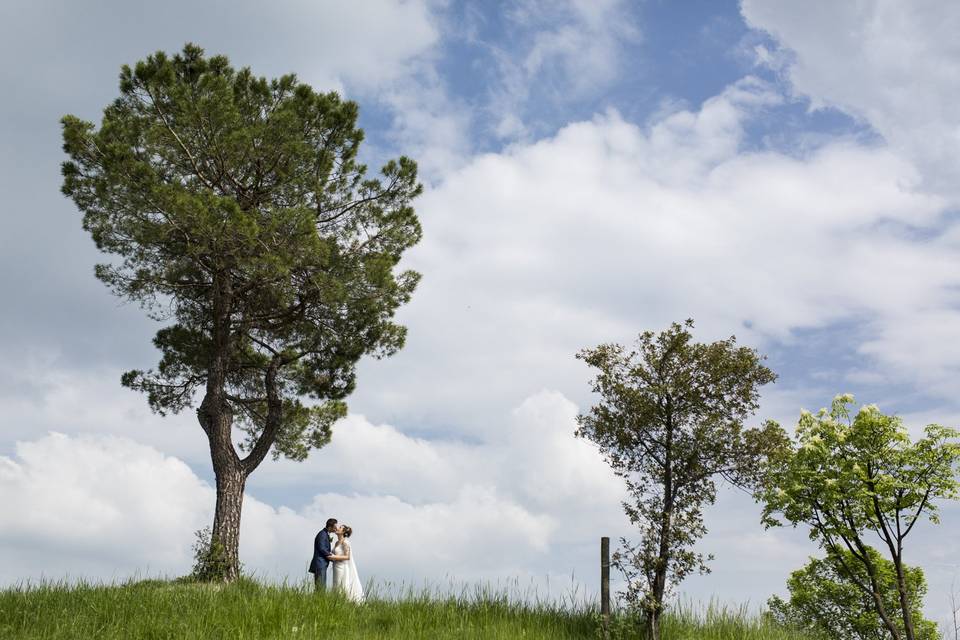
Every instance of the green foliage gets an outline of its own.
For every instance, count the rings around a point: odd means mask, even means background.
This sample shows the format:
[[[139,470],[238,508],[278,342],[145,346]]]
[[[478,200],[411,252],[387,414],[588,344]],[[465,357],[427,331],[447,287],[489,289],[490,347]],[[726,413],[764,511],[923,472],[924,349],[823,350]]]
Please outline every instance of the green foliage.
[[[802,411],[797,429],[798,444],[777,457],[757,497],[764,503],[763,522],[768,526],[780,526],[782,517],[791,523],[808,525],[811,538],[819,542],[839,563],[845,579],[871,597],[874,609],[893,638],[900,637],[895,614],[879,596],[882,570],[862,537],[871,532],[879,538],[895,570],[903,637],[919,638],[921,629],[912,622],[912,597],[907,588],[906,569],[902,559],[904,540],[922,518],[938,522],[937,500],[957,498],[959,485],[955,473],[960,456],[960,446],[954,441],[960,433],[936,424],[926,427],[924,436],[913,443],[900,418],[882,414],[875,405],[864,405],[855,415],[851,416],[852,395],[838,395],[829,411],[823,408],[816,414]],[[846,558],[853,558],[858,566],[846,566]]]
[[[72,115],[62,118],[64,149],[70,159],[63,163],[63,190],[84,213],[83,224],[100,250],[118,259],[96,266],[96,275],[119,297],[139,302],[154,319],[175,321],[158,332],[153,342],[163,355],[155,371],[129,371],[122,384],[144,392],[156,412],[178,412],[191,405],[198,388],[212,399],[203,410],[230,419],[248,435],[241,448],[251,452],[244,469],[249,473],[269,450],[297,461],[329,441],[331,425],[347,411],[342,401],[355,387],[355,364],[362,355],[387,356],[403,346],[405,329],[391,321],[396,308],[409,300],[420,274],[395,269],[404,251],[421,239],[421,228],[410,202],[421,192],[414,161],[404,157],[388,162],[374,179],[356,159],[363,133],[356,125],[358,106],[334,93],[318,93],[292,75],[271,80],[255,77],[249,69],[235,70],[224,56],[205,57],[202,49],[190,44],[172,58],[161,51],[120,72],[120,96],[105,109],[99,128]]]
[[[598,370],[592,390],[601,395],[601,402],[579,418],[577,435],[595,442],[615,472],[625,480],[632,500],[623,506],[632,523],[640,528],[641,539],[637,546],[625,541],[613,559],[627,579],[628,587],[623,596],[629,605],[642,611],[653,624],[662,611],[668,585],[676,585],[693,571],[707,572],[706,558],[692,550],[693,544],[707,532],[702,515],[705,506],[714,503],[716,492],[715,478],[720,477],[740,486],[753,486],[761,479],[766,458],[786,445],[789,439],[777,425],[770,423],[759,429],[745,429],[743,423],[757,408],[760,387],[776,379],[774,373],[761,364],[763,358],[752,349],[736,346],[734,337],[709,344],[693,343],[690,331],[694,323],[688,320],[684,325],[674,324],[662,333],[645,332],[639,336],[635,350],[628,353],[621,345],[607,344],[582,351],[576,356]]]
[[[780,624],[799,628],[831,640],[879,640],[889,636],[875,609],[872,598],[847,577],[848,571],[854,572],[856,581],[868,584],[869,578],[864,567],[850,551],[841,550],[838,557],[812,558],[806,566],[793,572],[788,580],[789,601],[774,596],[768,602],[771,615]],[[922,601],[927,589],[923,573],[919,567],[904,566],[904,574],[918,640],[937,640],[940,636],[935,622],[922,618]],[[895,612],[900,608],[896,570],[893,563],[869,546],[867,550],[877,570],[879,592],[888,611]],[[894,622],[902,633],[904,628],[902,615],[893,614]]]
[[[213,582],[220,581],[226,573],[228,561],[224,547],[212,534],[210,527],[206,527],[195,532],[195,542],[192,548],[194,556],[194,564],[190,574],[182,581],[186,582]]]
[[[957,498],[960,487],[955,475],[955,467],[960,458],[960,445],[950,441],[960,436],[958,431],[934,424],[926,427],[924,437],[913,444],[899,417],[883,415],[875,405],[864,405],[851,420],[850,404],[855,400],[848,394],[836,396],[830,410],[821,409],[816,415],[803,410],[797,427],[798,447],[780,459],[769,478],[763,493],[765,525],[779,526],[778,513],[792,523],[811,523],[811,537],[825,542],[833,536],[853,535],[867,529],[881,533],[891,522],[903,524],[898,529],[904,537],[918,520],[924,517],[938,523],[937,498]]]

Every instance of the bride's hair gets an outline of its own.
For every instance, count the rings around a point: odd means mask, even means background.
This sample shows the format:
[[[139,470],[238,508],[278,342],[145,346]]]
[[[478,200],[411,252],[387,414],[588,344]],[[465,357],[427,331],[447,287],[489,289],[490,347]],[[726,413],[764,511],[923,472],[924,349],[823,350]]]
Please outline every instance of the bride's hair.
[[[352,534],[352,528],[348,525],[342,525],[344,537],[349,538]]]

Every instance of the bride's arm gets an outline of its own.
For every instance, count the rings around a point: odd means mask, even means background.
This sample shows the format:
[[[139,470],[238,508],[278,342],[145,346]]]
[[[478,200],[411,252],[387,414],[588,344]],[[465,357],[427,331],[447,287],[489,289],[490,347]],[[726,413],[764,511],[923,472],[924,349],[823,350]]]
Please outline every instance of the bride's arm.
[[[328,560],[335,561],[345,561],[350,559],[350,547],[348,543],[344,543],[342,546],[345,552],[343,555],[332,555],[328,556]]]

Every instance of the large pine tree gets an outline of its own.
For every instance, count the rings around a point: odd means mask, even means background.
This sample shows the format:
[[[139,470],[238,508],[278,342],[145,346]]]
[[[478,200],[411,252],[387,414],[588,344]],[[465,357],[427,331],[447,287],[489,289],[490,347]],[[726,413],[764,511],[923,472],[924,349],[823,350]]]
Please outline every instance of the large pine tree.
[[[98,248],[116,259],[96,266],[96,276],[120,297],[139,302],[153,319],[168,322],[153,339],[162,356],[156,370],[126,372],[122,385],[145,392],[153,411],[176,413],[198,402],[197,419],[207,438],[216,479],[216,507],[211,541],[224,552],[222,578],[237,578],[241,505],[246,480],[270,452],[300,461],[330,440],[332,424],[347,412],[343,400],[355,387],[355,365],[364,354],[390,355],[402,347],[406,330],[391,320],[396,309],[409,300],[420,275],[395,269],[404,251],[420,240],[421,228],[410,201],[420,193],[415,162],[404,157],[386,164],[378,178],[368,178],[356,155],[364,134],[357,126],[357,105],[333,93],[319,94],[291,74],[272,80],[255,77],[249,69],[234,70],[224,56],[206,58],[201,48],[189,44],[173,58],[159,52],[120,72],[120,97],[106,108],[99,128],[69,114],[62,119],[65,152],[63,192],[74,200]],[[234,428],[247,435],[235,444]]]

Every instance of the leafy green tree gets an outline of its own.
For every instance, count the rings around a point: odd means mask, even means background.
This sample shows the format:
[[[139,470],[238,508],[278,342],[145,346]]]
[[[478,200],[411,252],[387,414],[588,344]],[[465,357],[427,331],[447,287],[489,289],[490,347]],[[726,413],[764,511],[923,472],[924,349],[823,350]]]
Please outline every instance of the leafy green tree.
[[[641,334],[632,352],[617,344],[606,344],[582,351],[576,356],[599,371],[591,386],[602,398],[586,415],[579,416],[577,435],[595,442],[614,471],[625,479],[631,500],[623,505],[631,523],[640,528],[640,542],[635,546],[622,539],[623,548],[613,558],[627,578],[626,602],[643,616],[646,636],[652,640],[660,638],[660,620],[669,585],[676,585],[693,571],[707,572],[706,558],[692,550],[695,542],[706,533],[702,509],[715,501],[717,477],[738,485],[752,487],[760,479],[766,457],[788,443],[787,435],[772,422],[759,429],[745,429],[743,423],[757,408],[760,387],[775,380],[775,374],[762,364],[762,356],[752,349],[736,346],[735,337],[709,344],[693,343],[691,319],[658,334],[648,331]]]
[[[793,572],[788,580],[789,601],[774,596],[768,602],[769,611],[777,622],[800,628],[832,640],[883,640],[890,636],[875,609],[872,596],[867,594],[852,580],[846,577],[846,568],[852,569],[858,582],[867,583],[869,579],[864,567],[851,552],[844,549],[838,552],[838,557],[812,558],[806,566]],[[927,588],[922,569],[904,565],[904,573],[917,640],[938,640],[940,636],[935,622],[922,618],[922,604]],[[899,596],[896,571],[893,564],[872,547],[867,547],[867,553],[876,569],[880,596],[898,629],[903,629],[903,620],[899,612]]]
[[[421,238],[420,224],[409,202],[420,193],[415,162],[405,157],[386,163],[379,178],[368,178],[356,155],[364,134],[356,125],[358,106],[334,93],[319,94],[291,74],[272,80],[255,77],[249,69],[234,70],[224,56],[205,57],[202,48],[189,44],[171,59],[161,51],[120,72],[120,96],[104,110],[100,128],[69,114],[62,119],[64,148],[70,159],[62,165],[63,190],[84,214],[83,224],[100,250],[117,258],[95,268],[96,275],[118,296],[139,302],[153,319],[173,322],[158,331],[153,342],[163,355],[156,370],[126,372],[122,385],[147,393],[149,405],[158,413],[179,412],[203,396],[195,412],[209,443],[216,484],[216,504],[211,543],[224,551],[223,579],[237,577],[240,515],[245,481],[269,453],[300,461],[330,440],[332,424],[347,412],[343,400],[355,387],[355,365],[363,355],[388,356],[402,347],[406,330],[392,321],[395,310],[409,299],[420,277],[416,272],[394,270],[403,253]],[[239,428],[246,437],[235,445],[232,430]]]
[[[960,433],[936,424],[927,426],[924,437],[913,443],[900,418],[882,414],[875,405],[865,405],[851,418],[850,405],[855,401],[849,394],[836,396],[829,411],[823,408],[815,415],[803,410],[797,428],[798,444],[776,459],[758,496],[764,504],[763,521],[768,526],[780,526],[779,516],[796,525],[801,523],[810,527],[810,534],[837,562],[845,577],[867,595],[891,638],[914,640],[918,637],[903,555],[904,541],[917,523],[926,518],[938,523],[937,500],[959,497],[955,470],[960,457],[960,446],[953,441]],[[881,571],[863,537],[871,532],[879,538],[893,565],[902,626],[884,598]],[[851,557],[859,566],[849,563]]]

